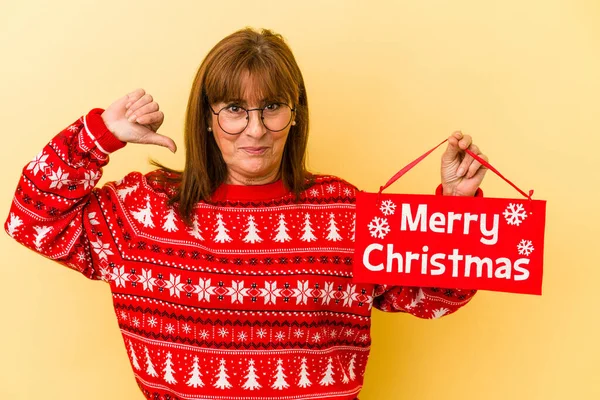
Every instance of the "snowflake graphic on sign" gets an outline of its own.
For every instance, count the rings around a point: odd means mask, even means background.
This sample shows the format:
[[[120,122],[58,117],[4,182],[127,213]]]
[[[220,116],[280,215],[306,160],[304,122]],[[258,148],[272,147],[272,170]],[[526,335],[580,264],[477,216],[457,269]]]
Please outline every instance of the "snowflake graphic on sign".
[[[514,225],[519,226],[521,223],[527,216],[526,212],[522,204],[516,204],[510,203],[506,209],[503,214],[506,220],[509,225]]]
[[[368,225],[369,230],[372,237],[382,239],[389,233],[390,229],[387,219],[385,218],[374,217],[372,221]]]
[[[519,244],[517,246],[518,252],[521,256],[522,255],[528,256],[533,252],[534,248],[531,240],[521,240]]]
[[[395,202],[394,204],[391,200],[386,200],[384,201],[383,201],[381,206],[380,209],[383,214],[387,216],[389,215],[393,215],[395,211],[396,206]]]

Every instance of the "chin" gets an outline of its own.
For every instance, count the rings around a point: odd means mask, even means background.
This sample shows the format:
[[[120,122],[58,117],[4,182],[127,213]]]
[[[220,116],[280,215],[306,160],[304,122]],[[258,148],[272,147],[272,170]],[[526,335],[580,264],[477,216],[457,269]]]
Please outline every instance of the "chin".
[[[271,170],[270,166],[267,166],[262,163],[248,163],[240,166],[239,171],[245,175],[251,177],[260,177],[269,174]]]

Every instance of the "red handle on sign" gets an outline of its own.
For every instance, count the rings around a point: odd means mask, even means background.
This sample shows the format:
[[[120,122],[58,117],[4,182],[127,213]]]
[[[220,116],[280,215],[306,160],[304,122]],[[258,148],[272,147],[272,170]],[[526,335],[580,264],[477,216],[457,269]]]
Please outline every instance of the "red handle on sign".
[[[379,194],[388,187],[401,177],[432,152],[447,141],[449,139],[446,139],[436,146],[407,165],[394,175],[385,185],[380,187]],[[534,191],[530,189],[529,194],[527,194],[506,178],[497,170],[493,166],[467,148],[465,151],[484,166],[491,170],[517,190],[517,191],[530,200],[532,200],[531,196],[533,195]]]

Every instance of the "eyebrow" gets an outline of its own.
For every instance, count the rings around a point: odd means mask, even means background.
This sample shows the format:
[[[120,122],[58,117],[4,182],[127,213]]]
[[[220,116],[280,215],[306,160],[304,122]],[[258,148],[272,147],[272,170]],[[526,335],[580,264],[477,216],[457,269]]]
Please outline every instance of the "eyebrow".
[[[225,103],[238,103],[247,106],[248,104],[246,100],[241,98],[232,98],[230,99],[224,99],[220,102]],[[271,98],[264,98],[260,100],[259,99],[259,104],[263,104],[270,101],[283,101],[283,99]]]

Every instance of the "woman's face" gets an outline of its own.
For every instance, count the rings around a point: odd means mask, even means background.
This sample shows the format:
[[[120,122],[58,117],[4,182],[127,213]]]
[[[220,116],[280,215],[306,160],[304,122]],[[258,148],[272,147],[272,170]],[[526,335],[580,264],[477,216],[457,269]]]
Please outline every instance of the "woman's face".
[[[256,185],[270,183],[279,178],[279,171],[284,148],[292,122],[283,131],[271,131],[265,127],[260,117],[260,110],[249,111],[249,119],[247,127],[239,134],[231,135],[222,130],[219,124],[217,115],[213,114],[211,127],[216,142],[227,166],[228,174],[226,183],[235,184],[252,184]],[[266,106],[268,103],[266,99],[259,99],[252,87],[256,86],[247,75],[243,81],[244,93],[243,100],[232,102],[228,101],[217,103],[211,105],[214,111],[218,112],[224,107],[234,104],[248,109],[252,109]]]

